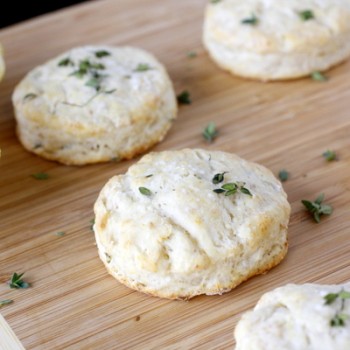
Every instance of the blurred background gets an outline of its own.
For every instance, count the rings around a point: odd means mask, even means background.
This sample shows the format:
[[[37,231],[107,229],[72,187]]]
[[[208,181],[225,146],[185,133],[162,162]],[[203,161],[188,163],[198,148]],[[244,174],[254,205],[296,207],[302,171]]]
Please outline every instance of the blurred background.
[[[0,13],[0,29],[8,26],[45,13],[50,12],[69,6],[79,3],[83,2],[83,0],[45,0],[43,1],[29,1],[17,2],[11,1],[6,3],[6,7],[3,7]]]

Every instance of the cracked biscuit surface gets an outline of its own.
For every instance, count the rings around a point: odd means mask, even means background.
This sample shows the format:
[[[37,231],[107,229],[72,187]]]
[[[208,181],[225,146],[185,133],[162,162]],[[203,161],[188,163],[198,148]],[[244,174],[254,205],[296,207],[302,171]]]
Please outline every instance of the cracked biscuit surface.
[[[103,188],[95,204],[95,221],[94,230],[100,257],[111,274],[122,283],[134,289],[160,297],[175,299],[187,299],[200,294],[220,294],[228,291],[254,275],[266,272],[281,261],[287,252],[287,229],[290,212],[290,207],[280,182],[265,167],[242,159],[230,153],[195,149],[149,153],[129,169],[126,174],[113,177]],[[220,193],[213,192],[231,183],[239,184],[238,190],[230,195],[224,190]],[[213,179],[216,174],[224,174],[221,182],[214,184]],[[252,196],[239,190],[243,186],[251,192]]]
[[[17,123],[17,131],[20,141],[26,149],[40,156],[66,164],[79,165],[131,158],[145,151],[164,138],[177,114],[177,103],[172,84],[164,67],[150,54],[140,49],[130,47],[86,46],[75,48],[66,52],[29,72],[16,88],[13,95],[13,101]]]
[[[289,79],[306,76],[315,71],[323,71],[341,62],[350,56],[350,0],[244,0],[222,0],[209,3],[206,10],[203,39],[206,47],[214,61],[222,68],[240,76],[266,81],[270,80]]]
[[[350,292],[350,283],[340,285],[323,285],[311,284],[297,285],[291,284],[278,288],[263,295],[253,310],[245,313],[235,328],[236,350],[269,350],[273,349],[294,350],[346,350],[350,349],[350,307],[350,300],[345,300],[342,310],[342,300],[339,296],[327,305],[325,295],[337,294],[343,290]],[[332,326],[331,324],[338,313],[346,315],[345,325]]]

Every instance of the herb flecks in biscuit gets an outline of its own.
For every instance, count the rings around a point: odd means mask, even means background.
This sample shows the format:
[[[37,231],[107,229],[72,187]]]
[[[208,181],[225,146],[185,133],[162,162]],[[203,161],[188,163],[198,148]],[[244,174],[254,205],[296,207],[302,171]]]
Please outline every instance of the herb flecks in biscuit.
[[[206,8],[203,38],[204,44],[212,59],[217,63],[219,67],[241,77],[266,81],[293,79],[310,76],[314,72],[323,72],[349,58],[350,54],[350,2],[346,0],[324,0],[320,1],[288,0],[222,0],[214,4],[209,3]],[[320,75],[313,74],[315,80],[322,81]]]
[[[240,192],[249,196],[252,196],[251,192],[245,187],[245,183],[243,182],[239,182],[235,183],[229,183],[225,184],[218,189],[214,189],[213,192],[220,194],[220,193],[224,193],[225,196],[229,196],[234,194],[238,192]]]
[[[144,187],[139,187],[139,191],[142,195],[147,196],[151,196],[152,194],[152,193],[148,188]]]
[[[107,56],[111,56],[111,53],[109,51],[105,50],[100,50],[95,52],[95,56],[98,58],[102,58]]]
[[[26,149],[44,158],[70,165],[80,165],[110,161],[112,159],[130,159],[143,152],[162,140],[176,118],[178,106],[172,83],[163,65],[151,54],[140,49],[129,47],[85,46],[72,49],[35,68],[27,74],[14,90],[13,99],[19,139]],[[33,146],[40,143],[39,149]]]
[[[215,174],[212,180],[213,185],[214,184],[218,184],[224,181],[224,175],[227,173],[225,172],[221,173],[219,173]]]
[[[243,314],[235,329],[236,350],[273,350],[277,349],[290,350],[294,349],[323,350],[349,350],[350,338],[350,283],[338,285],[305,284],[301,285],[289,284],[275,289],[263,295],[258,302],[254,309]]]
[[[152,69],[149,64],[143,63],[139,63],[135,70],[133,71],[138,72],[144,72]]]
[[[34,99],[37,97],[38,97],[38,95],[33,93],[29,93],[27,94],[23,97],[23,101],[26,101]]]
[[[247,18],[246,18],[242,20],[241,21],[242,24],[256,26],[259,22],[259,21],[255,14],[252,14],[251,17]]]
[[[300,18],[304,21],[307,21],[315,18],[313,11],[309,10],[303,10],[305,11],[300,11],[299,14]]]
[[[67,66],[74,66],[74,62],[68,57],[65,58],[60,61],[59,60],[58,66],[64,67]]]
[[[280,262],[287,252],[287,232],[290,210],[282,185],[269,170],[257,164],[249,162],[229,153],[196,149],[149,153],[131,166],[125,174],[113,177],[102,189],[94,207],[96,222],[94,228],[99,255],[108,270],[117,280],[133,289],[164,298],[187,299],[200,294],[221,294],[230,290],[252,276],[265,272]],[[212,192],[218,186],[221,193]],[[105,251],[110,255],[111,260],[106,258]]]

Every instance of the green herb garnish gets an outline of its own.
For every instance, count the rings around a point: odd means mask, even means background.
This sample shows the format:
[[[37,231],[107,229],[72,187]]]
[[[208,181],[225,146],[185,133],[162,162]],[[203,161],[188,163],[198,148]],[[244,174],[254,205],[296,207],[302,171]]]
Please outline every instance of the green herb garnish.
[[[101,63],[92,63],[89,59],[85,59],[79,62],[79,68],[70,74],[70,76],[74,76],[80,78],[82,78],[88,75],[88,79],[84,85],[94,88],[98,93],[96,94],[85,103],[82,105],[76,105],[82,107],[89,103],[94,98],[101,93],[109,94],[115,91],[115,89],[103,91],[102,86],[102,80],[109,75],[103,75],[99,73],[100,70],[104,70],[106,66]],[[95,53],[96,57],[100,58],[111,54],[106,51],[97,51]]]
[[[153,174],[150,174],[144,177],[149,178],[153,176]]]
[[[36,173],[31,175],[34,179],[39,180],[45,180],[49,178],[49,175],[46,173],[38,172],[40,173]]]
[[[79,69],[70,74],[70,76],[75,76],[79,78],[81,78],[85,76],[85,75],[89,73],[93,73],[93,70],[104,70],[105,68],[105,66],[103,64],[99,63],[92,63],[87,59],[80,61],[79,65]]]
[[[221,173],[215,174],[212,180],[213,185],[214,184],[218,184],[224,181],[224,175],[227,173],[225,172]]]
[[[283,182],[287,181],[289,177],[289,173],[286,170],[282,169],[281,171],[280,169],[278,176],[281,182]]]
[[[197,53],[194,51],[190,51],[187,53],[187,57],[189,58],[193,58],[197,57]]]
[[[79,63],[79,69],[70,74],[72,76],[74,76],[80,78],[84,77],[88,72],[89,66],[89,61],[85,60]]]
[[[105,253],[106,258],[106,262],[109,263],[111,262],[112,258],[108,253]]]
[[[29,287],[30,286],[29,283],[25,282],[22,278],[22,277],[24,274],[25,273],[19,274],[18,274],[15,272],[12,276],[10,282],[9,280],[9,284],[10,288],[17,289],[24,289]]]
[[[85,71],[92,69],[100,70],[104,70],[105,68],[105,66],[103,64],[99,63],[91,63],[88,59],[84,59],[86,60],[81,61],[79,65],[79,69],[83,70],[87,70]]]
[[[326,204],[322,204],[322,203],[324,199],[324,194],[322,193],[317,197],[315,201],[302,200],[301,202],[310,213],[313,214],[314,220],[318,223],[320,223],[320,217],[323,215],[328,215],[332,214],[333,210],[331,206]]]
[[[94,77],[90,79],[86,82],[86,84],[84,85],[95,88],[97,92],[98,91],[102,88],[101,87],[100,82],[101,84],[101,82],[99,78],[96,78]]]
[[[337,159],[337,156],[335,152],[331,150],[328,150],[326,151],[322,154],[324,158],[328,161],[333,161]]]
[[[221,2],[223,0],[210,0],[211,3],[214,4]]]
[[[153,69],[147,64],[143,63],[139,63],[135,70],[133,71],[138,72],[143,72]]]
[[[61,237],[65,235],[65,232],[61,231],[57,232],[56,231],[55,235]]]
[[[212,191],[219,194],[224,192],[225,196],[229,196],[234,194],[238,192],[238,191],[242,193],[247,195],[252,196],[251,192],[245,187],[245,183],[239,182],[236,183],[232,182],[234,183],[229,183],[225,184],[218,189],[215,189]]]
[[[90,220],[90,229],[93,233],[94,231],[95,218],[94,218]]]
[[[116,91],[116,89],[113,89],[109,90],[103,91],[104,94],[111,94]]]
[[[147,196],[151,196],[152,193],[148,188],[144,187],[139,187],[139,192],[144,195]]]
[[[330,320],[330,324],[332,327],[336,327],[345,326],[345,321],[350,317],[346,314],[342,313],[338,313]]]
[[[346,290],[341,290],[339,293],[339,297],[342,299],[350,299],[350,292],[344,291]]]
[[[252,14],[250,18],[246,18],[241,21],[242,24],[255,26],[257,25],[259,21],[257,17],[254,15],[256,14]]]
[[[112,55],[111,54],[111,53],[105,50],[99,50],[101,51],[97,51],[96,50],[95,55],[97,58],[102,58],[108,56]]]
[[[94,63],[96,64],[91,64],[91,67],[92,69],[103,70],[105,69],[105,66],[103,64],[99,63]]]
[[[37,95],[33,93],[29,93],[27,94],[23,97],[23,101],[31,100],[37,97]]]
[[[186,91],[181,92],[177,97],[177,100],[179,104],[191,104],[191,100],[189,92],[185,90]]]
[[[213,140],[217,137],[218,133],[217,129],[216,131],[216,127],[215,123],[211,122],[206,126],[206,127],[203,132],[202,135],[206,141],[210,142],[209,143],[213,142]]]
[[[97,72],[93,72],[92,75],[92,77],[87,81],[85,85],[91,87],[93,87],[96,91],[100,91],[101,89],[101,85],[102,81],[105,76],[106,75],[101,75]]]
[[[330,305],[331,304],[338,298],[339,294],[340,293],[330,293],[325,296],[324,295],[325,303],[326,305]]]
[[[77,70],[71,73],[70,76],[74,76],[78,78],[82,78],[87,74],[87,70],[83,70],[79,69],[80,70]]]
[[[6,300],[0,300],[0,308],[4,306],[5,305],[7,305],[13,303],[13,300],[9,299],[4,299]]]
[[[307,20],[313,19],[315,18],[314,13],[310,10],[303,10],[305,11],[300,11],[299,14],[300,18],[304,21],[309,21]]]
[[[345,301],[350,298],[350,292],[344,291],[346,290],[342,290],[338,293],[330,293],[324,296],[325,301],[325,305],[330,305],[334,303],[337,299],[340,299],[341,303],[340,308],[336,313],[334,317],[330,320],[330,325],[333,327],[340,327],[345,326],[345,322],[349,317],[349,315],[343,313],[343,312],[345,308]]]
[[[312,72],[311,76],[312,80],[316,81],[323,82],[327,81],[328,79],[325,75],[318,71],[314,71],[316,72]]]
[[[58,63],[58,66],[74,66],[74,62],[68,57],[63,59]]]

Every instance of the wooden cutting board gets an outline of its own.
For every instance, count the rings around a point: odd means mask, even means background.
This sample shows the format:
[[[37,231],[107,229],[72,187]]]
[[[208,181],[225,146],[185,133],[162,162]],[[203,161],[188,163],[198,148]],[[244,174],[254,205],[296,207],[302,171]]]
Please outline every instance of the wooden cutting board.
[[[265,84],[233,77],[217,68],[209,59],[201,44],[201,32],[205,0],[103,0],[90,2],[29,21],[0,31],[0,40],[6,51],[7,72],[5,80],[0,84],[0,144],[2,151],[0,166],[0,299],[13,299],[14,303],[0,310],[27,349],[232,349],[234,343],[232,333],[241,313],[252,307],[264,292],[290,282],[340,283],[350,279],[350,113],[350,61],[327,72],[330,79],[325,83],[315,82],[308,78],[295,81]],[[161,300],[128,289],[109,276],[98,257],[90,224],[93,214],[92,207],[100,189],[111,176],[122,173],[135,161],[80,167],[70,167],[43,160],[25,151],[16,139],[11,94],[14,87],[28,70],[70,47],[92,43],[139,46],[153,52],[167,67],[178,93],[187,88],[194,103],[180,108],[178,119],[164,141],[154,151],[187,147],[200,147],[234,152],[250,160],[260,162],[276,173],[284,167],[291,173],[290,178],[284,185],[293,208],[289,232],[290,250],[284,262],[266,275],[254,278],[223,296],[200,296],[188,302]],[[325,193],[327,202],[334,206],[334,213],[316,225],[301,206],[300,199],[313,199],[321,192]],[[33,285],[27,290],[10,290],[6,283],[14,271],[25,272],[25,279]],[[207,144],[201,137],[202,130],[209,121],[215,121],[221,134],[213,144]],[[339,161],[326,162],[321,154],[328,149],[337,151]],[[48,172],[50,179],[43,181],[34,180],[30,175],[38,172]],[[195,50],[199,56],[191,59],[185,54]],[[59,230],[66,233],[62,237],[55,235]]]

